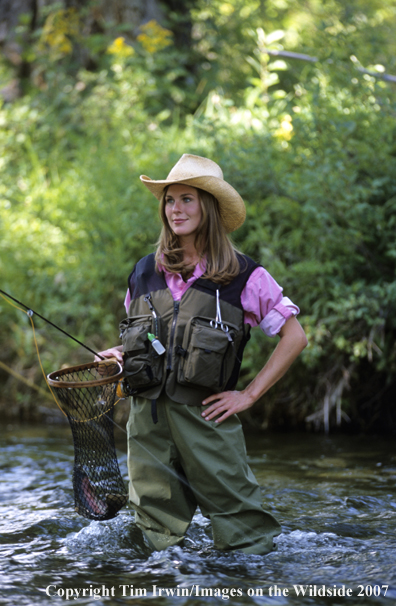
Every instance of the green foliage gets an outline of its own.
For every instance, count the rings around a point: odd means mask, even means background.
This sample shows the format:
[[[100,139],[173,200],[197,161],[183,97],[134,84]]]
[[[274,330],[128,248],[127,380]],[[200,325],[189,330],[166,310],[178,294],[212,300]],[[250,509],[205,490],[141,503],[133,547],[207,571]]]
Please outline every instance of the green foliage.
[[[393,0],[357,0],[353,2],[310,0],[302,3],[298,0],[273,0],[267,2],[236,0],[200,0],[193,11],[194,23],[194,37],[197,50],[202,58],[200,87],[206,91],[219,89],[239,104],[247,93],[254,95],[257,91],[257,75],[263,85],[263,71],[269,84],[276,72],[279,79],[279,89],[293,93],[295,85],[303,83],[309,67],[306,62],[286,60],[288,69],[284,70],[283,65],[269,60],[263,49],[304,53],[317,58],[322,62],[324,71],[331,70],[333,78],[349,64],[352,55],[358,64],[376,71],[385,69],[391,73],[396,73],[396,54],[394,30],[396,23],[396,8]]]
[[[287,422],[301,425],[326,394],[332,396],[345,378],[345,387],[339,396],[343,408],[364,428],[370,421],[360,415],[366,394],[380,417],[382,400],[377,404],[370,384],[391,385],[396,369],[396,219],[396,143],[394,86],[355,69],[361,65],[375,71],[395,69],[394,39],[389,33],[396,16],[393,3],[362,0],[351,6],[334,1],[301,3],[291,0],[256,2],[199,0],[193,11],[193,49],[177,50],[168,31],[153,24],[131,43],[121,37],[112,40],[105,34],[82,39],[75,21],[72,33],[62,21],[63,32],[72,46],[72,53],[62,37],[51,46],[56,20],[45,21],[28,55],[34,69],[28,95],[0,109],[0,144],[4,152],[0,161],[0,286],[97,350],[118,343],[117,325],[124,313],[122,307],[128,275],[137,259],[154,249],[160,225],[155,198],[138,182],[140,173],[161,179],[184,151],[210,156],[221,165],[227,178],[247,202],[247,221],[233,236],[238,247],[264,265],[284,287],[284,292],[302,308],[300,318],[309,338],[309,347],[284,380],[265,397],[267,413],[257,413],[261,424]],[[21,369],[33,369],[34,380],[40,379],[30,325],[24,316],[1,300],[1,359]],[[40,347],[46,372],[91,356],[37,320]],[[255,331],[242,368],[241,386],[254,377],[274,347],[274,341]],[[292,62],[268,55],[266,49],[304,51],[318,58],[318,62]],[[97,70],[82,68],[77,59],[76,47],[88,49],[97,63]],[[187,66],[194,60],[192,73]]]

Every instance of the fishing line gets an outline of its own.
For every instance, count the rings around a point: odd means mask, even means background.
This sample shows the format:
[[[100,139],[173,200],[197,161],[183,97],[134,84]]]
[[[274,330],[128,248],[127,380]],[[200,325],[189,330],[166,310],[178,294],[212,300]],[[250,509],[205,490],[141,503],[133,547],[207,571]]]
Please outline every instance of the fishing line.
[[[106,359],[61,328],[26,305],[4,291],[0,289],[0,295],[8,304],[22,312],[27,314],[31,323],[33,333],[33,337],[40,367],[46,383],[50,392],[55,402],[64,415],[67,416],[58,401],[48,381],[47,376],[44,370],[40,355],[33,317],[35,315],[68,337],[73,340],[96,356],[104,360]],[[10,301],[11,300],[24,308],[19,307]],[[110,417],[106,417],[112,421],[113,421]],[[87,419],[85,422],[89,421],[91,419]],[[118,403],[119,399],[114,405]]]
[[[0,296],[8,303],[13,307],[25,313],[25,309],[31,323],[33,334],[34,341],[39,363],[40,367],[46,383],[52,395],[55,402],[63,414],[66,416],[66,414],[58,402],[49,384],[42,364],[37,341],[33,319],[33,315],[35,312],[27,307],[22,303],[12,297],[0,289]],[[6,299],[3,295],[5,295],[20,305],[26,308],[24,309],[18,307],[11,302]]]
[[[41,319],[49,324],[86,349],[96,356],[97,356],[104,360],[105,358],[68,333],[64,330],[32,309],[27,306],[10,295],[4,291],[0,289],[1,295],[4,295],[26,309],[22,310],[19,308],[21,312],[26,310],[29,317],[32,316],[28,314],[34,314]],[[4,296],[2,297],[4,300]]]
[[[33,320],[33,315],[35,315],[76,342],[96,356],[104,360],[106,359],[58,326],[19,301],[7,293],[0,289],[0,296],[7,302],[15,308],[27,314],[31,322],[36,350],[41,370],[45,379],[47,385],[57,405],[65,416],[67,416],[59,404],[49,384],[42,364],[35,332],[35,328]],[[205,503],[211,507],[211,509],[221,513],[222,509],[191,485],[188,480],[157,458],[152,452],[139,442],[136,438],[132,437],[133,441],[155,461],[158,468],[163,468],[168,474],[172,476],[192,491],[194,495],[200,499],[202,503]],[[234,520],[234,524],[242,530],[244,529],[251,530],[251,527],[241,520]],[[110,417],[105,413],[101,413],[113,423],[113,425],[126,435],[129,433]],[[7,297],[19,305],[21,305],[24,309],[19,308],[4,297]],[[114,407],[120,400],[121,398],[115,402]],[[92,419],[88,419],[84,422],[92,421]]]

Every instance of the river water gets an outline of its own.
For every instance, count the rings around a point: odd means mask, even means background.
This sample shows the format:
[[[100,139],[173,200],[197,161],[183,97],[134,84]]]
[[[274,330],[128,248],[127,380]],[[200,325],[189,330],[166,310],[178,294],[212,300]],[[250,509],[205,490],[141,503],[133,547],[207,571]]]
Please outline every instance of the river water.
[[[213,550],[208,521],[197,513],[189,530],[185,546],[152,553],[141,542],[134,526],[133,511],[125,507],[115,519],[105,522],[91,522],[75,514],[72,490],[73,445],[69,426],[15,426],[0,426],[0,528],[0,603],[15,606],[46,604],[143,604],[150,606],[221,604],[228,603],[236,606],[250,604],[282,606],[316,604],[337,605],[396,604],[396,454],[393,440],[384,438],[287,434],[248,436],[248,452],[251,466],[262,487],[265,506],[282,524],[282,533],[277,539],[278,550],[266,557]],[[117,439],[120,468],[127,480],[125,437],[121,432]]]

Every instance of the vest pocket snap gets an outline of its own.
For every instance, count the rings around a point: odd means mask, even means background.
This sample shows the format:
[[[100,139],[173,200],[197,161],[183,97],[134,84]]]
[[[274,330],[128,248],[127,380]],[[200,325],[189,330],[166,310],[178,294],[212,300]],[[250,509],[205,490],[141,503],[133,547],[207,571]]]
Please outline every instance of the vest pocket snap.
[[[210,319],[202,318],[193,318],[187,327],[183,341],[183,346],[185,353],[179,364],[178,375],[178,382],[183,385],[196,385],[203,386],[218,392],[224,388],[230,376],[233,366],[233,336],[234,332],[232,327],[227,333],[219,328],[215,328],[210,325]]]
[[[153,333],[154,330],[152,316],[149,315],[145,316],[138,316],[125,319],[120,324],[120,337],[122,340],[124,356],[124,375],[130,387],[132,395],[161,384],[163,375],[163,358],[157,353],[152,345],[148,335]]]

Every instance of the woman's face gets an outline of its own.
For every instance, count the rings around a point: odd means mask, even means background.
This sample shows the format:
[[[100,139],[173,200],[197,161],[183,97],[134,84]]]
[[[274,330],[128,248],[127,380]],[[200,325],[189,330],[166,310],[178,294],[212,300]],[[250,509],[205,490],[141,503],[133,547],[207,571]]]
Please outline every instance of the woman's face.
[[[202,209],[197,189],[188,185],[178,184],[169,185],[165,198],[165,213],[170,227],[175,234],[179,236],[182,240],[194,236],[200,224],[202,217]]]

